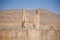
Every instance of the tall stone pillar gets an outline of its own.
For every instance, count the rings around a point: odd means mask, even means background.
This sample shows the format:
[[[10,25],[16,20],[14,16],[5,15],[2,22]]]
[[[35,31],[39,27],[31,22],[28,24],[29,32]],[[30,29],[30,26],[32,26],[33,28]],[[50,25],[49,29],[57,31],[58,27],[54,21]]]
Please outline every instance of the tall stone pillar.
[[[40,18],[39,14],[40,16],[39,11],[39,10],[36,10],[36,12],[34,20],[34,24],[37,30],[38,28],[39,30],[40,24],[39,25]]]
[[[36,14],[34,16],[34,23],[33,27],[34,29],[29,30],[29,39],[32,40],[41,40],[41,36],[40,38],[41,34],[41,33],[39,29],[39,20],[40,22],[39,17],[40,19],[39,14],[39,10],[36,10]]]
[[[57,37],[56,35],[57,39],[58,40],[60,40],[60,34],[58,30],[57,32]]]
[[[18,35],[18,39],[16,40],[28,40],[27,35],[27,30],[23,29],[21,29],[18,33],[17,37]]]
[[[49,31],[48,32],[48,40],[58,40],[57,37],[57,35],[55,34],[57,34],[55,29],[53,28],[55,27],[50,27]]]
[[[33,29],[29,31],[29,40],[41,40],[41,32],[37,29]]]
[[[10,30],[7,34],[7,40],[12,40],[12,37],[11,32]]]
[[[2,31],[0,29],[0,40],[2,40]]]
[[[7,40],[7,31],[2,31],[2,40]]]
[[[24,28],[27,28],[27,19],[26,14],[26,10],[21,11],[23,12],[22,17],[22,27],[21,25],[22,29],[18,32],[18,40],[28,40],[27,36],[28,34],[27,35],[28,31],[28,30]]]
[[[27,19],[26,10],[23,10],[22,19],[22,27],[25,26],[23,27],[27,27]]]

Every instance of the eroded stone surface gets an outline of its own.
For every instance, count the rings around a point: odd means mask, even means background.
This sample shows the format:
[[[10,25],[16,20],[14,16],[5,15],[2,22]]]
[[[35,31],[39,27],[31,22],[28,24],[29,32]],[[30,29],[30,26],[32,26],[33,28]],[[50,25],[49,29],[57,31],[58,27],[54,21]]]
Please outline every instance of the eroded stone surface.
[[[51,12],[50,12],[46,10],[7,10],[5,11],[0,11],[0,40],[60,40],[60,30],[59,32],[60,28],[60,16]]]

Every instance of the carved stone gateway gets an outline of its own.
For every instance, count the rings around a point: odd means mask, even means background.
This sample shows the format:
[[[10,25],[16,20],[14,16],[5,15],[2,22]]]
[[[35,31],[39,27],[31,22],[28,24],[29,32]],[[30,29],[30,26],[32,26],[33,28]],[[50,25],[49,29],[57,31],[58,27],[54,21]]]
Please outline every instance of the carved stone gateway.
[[[49,12],[45,10],[8,10],[6,11],[0,11],[0,40],[60,40],[60,23],[59,19],[60,21],[60,16],[57,15],[52,13],[51,15],[51,12]],[[47,13],[48,13],[48,14],[47,15]]]

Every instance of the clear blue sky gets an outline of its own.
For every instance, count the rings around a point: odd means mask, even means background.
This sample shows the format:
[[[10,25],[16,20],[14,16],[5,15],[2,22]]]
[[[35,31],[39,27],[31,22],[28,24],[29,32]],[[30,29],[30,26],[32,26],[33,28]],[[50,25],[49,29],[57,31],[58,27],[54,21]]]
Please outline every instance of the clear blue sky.
[[[60,14],[60,0],[0,0],[0,10],[4,10],[15,9],[39,9],[37,8],[41,9],[45,9],[56,13]]]

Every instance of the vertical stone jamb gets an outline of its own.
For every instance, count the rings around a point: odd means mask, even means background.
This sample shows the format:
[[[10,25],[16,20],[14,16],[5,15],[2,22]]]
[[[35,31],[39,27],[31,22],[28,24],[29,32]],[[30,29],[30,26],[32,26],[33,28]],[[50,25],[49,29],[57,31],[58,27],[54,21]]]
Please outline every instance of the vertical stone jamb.
[[[24,27],[25,28],[27,23],[26,16],[26,10],[23,10],[22,19],[22,29]]]
[[[36,10],[35,18],[34,19],[34,23],[36,28],[39,29],[39,20],[40,22],[39,10]]]

